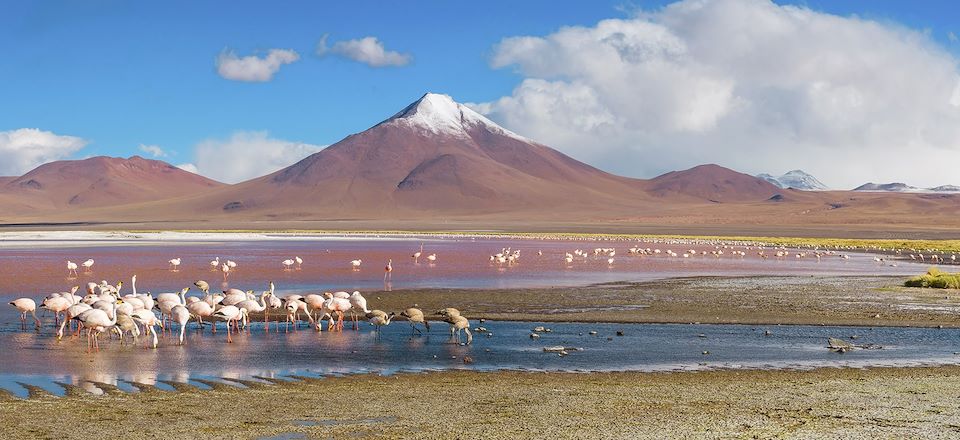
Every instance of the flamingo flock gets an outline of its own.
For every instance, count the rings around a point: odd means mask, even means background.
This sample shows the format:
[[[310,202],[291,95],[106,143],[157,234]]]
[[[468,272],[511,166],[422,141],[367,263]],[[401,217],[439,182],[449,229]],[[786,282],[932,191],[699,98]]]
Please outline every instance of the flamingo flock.
[[[99,351],[102,337],[117,338],[123,345],[128,336],[137,344],[141,336],[146,336],[145,347],[157,348],[163,334],[170,333],[175,345],[185,345],[188,324],[193,320],[199,332],[207,325],[215,335],[218,321],[223,321],[227,332],[226,342],[231,343],[235,334],[252,330],[251,314],[262,315],[264,332],[270,332],[271,313],[285,316],[284,332],[296,331],[305,324],[321,333],[325,322],[327,332],[343,332],[345,320],[351,321],[353,330],[360,330],[360,321],[364,320],[374,327],[377,334],[398,316],[411,323],[411,333],[422,334],[431,330],[423,310],[410,306],[399,313],[370,309],[366,298],[358,291],[350,293],[344,291],[278,296],[274,282],[268,282],[268,289],[257,295],[252,291],[229,288],[217,293],[210,293],[210,283],[198,279],[193,285],[200,290],[202,296],[187,296],[192,287],[184,287],[178,291],[155,294],[137,292],[137,275],[130,278],[130,293],[124,292],[122,281],[113,286],[106,281],[87,283],[85,296],[77,295],[81,286],[75,286],[68,291],[52,293],[41,300],[39,307],[54,314],[57,341],[75,328],[74,338],[86,332],[87,353]],[[451,327],[451,335],[459,344],[461,331],[467,331],[467,344],[472,342],[468,321],[455,309],[445,309],[438,313]],[[26,330],[27,314],[32,315],[38,332],[43,324],[36,314],[38,304],[31,298],[19,298],[9,303],[20,313],[21,329]]]

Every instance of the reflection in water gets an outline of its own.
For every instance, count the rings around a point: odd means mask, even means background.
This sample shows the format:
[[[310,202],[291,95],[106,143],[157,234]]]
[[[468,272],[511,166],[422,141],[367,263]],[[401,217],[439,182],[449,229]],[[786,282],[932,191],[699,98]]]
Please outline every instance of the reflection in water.
[[[955,354],[960,330],[948,329],[787,326],[614,324],[566,323],[546,324],[553,330],[536,340],[528,338],[534,323],[488,321],[483,325],[496,335],[475,339],[471,347],[451,343],[445,328],[422,336],[411,336],[408,325],[385,326],[379,338],[366,324],[360,332],[348,330],[341,333],[303,331],[287,334],[256,331],[236,335],[234,344],[225,344],[225,335],[212,336],[193,332],[184,347],[172,343],[174,336],[166,336],[157,350],[121,344],[116,340],[104,341],[101,353],[86,354],[82,339],[66,338],[58,344],[51,335],[19,331],[15,324],[0,328],[0,387],[25,395],[17,381],[40,386],[53,393],[64,393],[53,381],[71,383],[96,394],[103,391],[90,382],[108,383],[128,392],[135,390],[128,382],[155,384],[162,380],[201,385],[190,380],[227,378],[249,380],[256,376],[279,379],[292,374],[310,376],[362,373],[391,374],[404,371],[520,369],[558,371],[677,371],[719,368],[811,368],[819,366],[906,366],[960,363]],[[880,345],[882,349],[857,349],[841,355],[825,349],[827,337],[841,337],[862,345]],[[582,348],[566,356],[545,352],[544,347]],[[472,363],[464,363],[465,355],[473,359]]]

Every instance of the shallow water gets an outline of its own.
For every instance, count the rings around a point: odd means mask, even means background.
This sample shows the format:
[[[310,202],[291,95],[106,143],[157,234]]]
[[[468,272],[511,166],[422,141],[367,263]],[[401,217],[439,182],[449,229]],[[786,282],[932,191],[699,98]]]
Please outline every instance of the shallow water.
[[[819,261],[812,257],[797,259],[795,250],[785,259],[759,258],[756,249],[746,250],[746,257],[733,257],[729,248],[720,259],[710,255],[687,258],[666,256],[667,248],[681,254],[689,249],[710,252],[716,248],[711,245],[674,244],[643,242],[638,246],[661,249],[664,253],[653,256],[629,256],[626,251],[638,241],[546,240],[509,238],[452,237],[448,238],[307,236],[273,237],[258,240],[192,241],[170,240],[145,244],[128,240],[77,240],[0,242],[0,297],[27,296],[38,298],[92,281],[108,280],[112,284],[124,279],[128,293],[130,275],[138,274],[138,291],[162,292],[177,291],[199,279],[209,280],[212,286],[264,290],[269,280],[275,281],[281,294],[329,290],[376,290],[422,288],[511,288],[585,285],[604,282],[639,281],[684,276],[811,275],[912,275],[926,271],[927,265],[899,260],[896,267],[874,261],[874,255],[851,253],[849,259],[826,255]],[[608,264],[606,256],[579,258],[569,265],[564,260],[564,254],[578,249],[591,250],[596,247],[614,247],[617,251],[614,264]],[[490,263],[489,258],[503,248],[521,249],[520,263],[512,265]],[[209,262],[218,256],[238,262],[238,266],[224,284],[222,273],[210,269]],[[65,265],[67,259],[79,263],[89,258],[96,260],[91,271],[68,277]],[[301,269],[284,270],[280,261],[298,256],[305,261]],[[431,264],[423,257],[417,262],[409,256],[418,250],[420,243],[424,243],[424,256],[436,253],[437,261]],[[393,260],[392,283],[384,283],[384,266],[389,258]],[[178,271],[169,270],[167,261],[179,257],[183,261]],[[363,260],[360,270],[352,269],[350,260]]]
[[[215,337],[206,328],[202,335],[190,324],[185,346],[174,345],[173,337],[166,336],[156,350],[137,345],[120,345],[118,341],[103,341],[101,353],[86,354],[82,337],[57,342],[46,328],[40,335],[5,326],[0,332],[0,387],[24,397],[28,393],[17,381],[42,387],[55,395],[65,391],[53,382],[81,385],[93,393],[101,392],[87,380],[117,385],[124,391],[135,391],[126,381],[156,384],[160,380],[190,383],[203,388],[195,379],[219,380],[223,377],[242,379],[259,377],[282,378],[290,375],[319,376],[363,373],[388,374],[456,369],[486,370],[509,369],[540,371],[677,371],[742,368],[761,369],[805,369],[817,367],[861,367],[960,364],[960,329],[789,326],[569,323],[541,324],[552,330],[535,341],[528,336],[537,323],[487,321],[484,325],[493,335],[476,334],[472,346],[452,344],[445,324],[437,323],[428,335],[413,335],[407,322],[394,322],[377,336],[368,324],[362,323],[360,332],[348,329],[342,333],[318,332],[305,328],[288,334],[263,331],[262,324],[255,324],[249,334],[237,335],[233,344],[226,343],[223,324]],[[883,349],[858,349],[842,354],[830,352],[826,347],[828,337],[837,337],[859,345],[877,344]],[[564,346],[570,349],[567,356],[544,352],[543,347]],[[464,356],[472,357],[472,363],[464,364]],[[159,388],[172,389],[161,383]]]

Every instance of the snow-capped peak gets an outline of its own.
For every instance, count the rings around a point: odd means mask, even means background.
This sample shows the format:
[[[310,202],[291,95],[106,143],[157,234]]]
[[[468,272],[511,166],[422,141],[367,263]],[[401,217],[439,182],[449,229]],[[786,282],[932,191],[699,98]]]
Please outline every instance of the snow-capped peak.
[[[801,170],[792,170],[779,177],[775,177],[769,174],[760,174],[755,176],[782,188],[790,188],[802,190],[828,190],[828,187],[813,176]]]
[[[453,100],[448,94],[426,93],[421,98],[378,125],[393,124],[406,126],[429,132],[433,134],[445,134],[463,137],[468,136],[468,130],[480,126],[492,132],[509,136],[529,142],[526,138],[507,130],[468,107]]]

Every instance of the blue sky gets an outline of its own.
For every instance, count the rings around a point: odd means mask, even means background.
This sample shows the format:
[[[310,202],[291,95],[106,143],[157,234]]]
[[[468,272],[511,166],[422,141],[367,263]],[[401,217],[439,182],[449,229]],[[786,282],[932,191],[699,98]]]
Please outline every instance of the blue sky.
[[[62,1],[34,2],[6,2],[0,6],[5,25],[0,27],[0,97],[0,131],[32,128],[84,139],[88,144],[67,157],[146,155],[137,148],[140,144],[160,146],[171,163],[195,162],[195,147],[206,140],[226,140],[238,132],[268,131],[270,138],[316,145],[330,144],[351,133],[361,131],[398,110],[427,91],[447,93],[462,102],[492,102],[511,93],[530,73],[518,67],[491,68],[498,41],[520,35],[547,36],[566,26],[590,27],[607,18],[627,18],[637,10],[654,11],[667,2],[580,1],[554,1],[422,2],[194,2]],[[895,27],[902,26],[924,33],[953,58],[959,45],[948,36],[956,22],[954,4],[945,2],[807,1],[796,3],[827,14],[854,15]],[[227,48],[240,56],[263,55],[270,49],[293,49],[301,59],[282,66],[269,82],[232,81],[219,76],[214,60]],[[340,56],[315,54],[317,43],[327,33],[330,43],[374,36],[389,50],[409,55],[413,61],[403,66],[374,67]],[[523,127],[508,127],[523,134]]]

